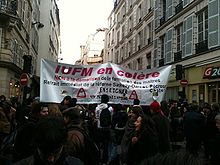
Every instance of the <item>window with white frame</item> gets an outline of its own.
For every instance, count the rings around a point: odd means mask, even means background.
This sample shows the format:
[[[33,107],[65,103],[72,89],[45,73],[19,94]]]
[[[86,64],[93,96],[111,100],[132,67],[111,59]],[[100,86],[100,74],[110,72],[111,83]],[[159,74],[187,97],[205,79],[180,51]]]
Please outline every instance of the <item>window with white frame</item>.
[[[167,32],[165,36],[165,63],[169,63],[172,62],[172,41],[173,29],[172,28],[168,30],[167,31]]]
[[[124,4],[122,7],[121,14],[122,12],[122,18],[124,18],[125,17],[126,9]]]
[[[123,62],[124,56],[124,47],[121,47],[120,51],[120,55],[121,61],[119,62]]]
[[[117,23],[121,22],[120,21],[120,11],[117,15]]]
[[[208,39],[208,10],[206,7],[206,9],[198,13],[197,17],[198,21],[198,42],[200,42]]]
[[[155,14],[154,19],[155,28],[159,27],[160,23],[160,9],[161,11],[160,6],[160,0],[155,0],[155,4],[154,11]]]
[[[131,31],[133,27],[133,18],[132,14],[129,18],[128,23],[128,27],[129,31]]]
[[[122,25],[122,40],[125,36],[125,25]]]
[[[115,56],[115,61],[117,65],[119,62],[119,51],[116,51]]]
[[[108,57],[107,61],[111,61],[112,62],[113,53],[113,49],[111,49],[111,52],[108,56]]]
[[[120,31],[118,31],[117,34],[117,45],[119,43],[120,37]]]
[[[137,12],[137,22],[140,22],[142,18],[142,8],[141,3],[138,7]]]
[[[178,52],[182,50],[182,37],[183,33],[182,28],[182,24],[178,25],[175,29],[176,33],[176,42],[177,48],[176,46],[177,52]]]
[[[151,67],[151,53],[149,53],[146,55],[147,63],[147,69],[150,69]]]
[[[151,41],[152,43],[153,36],[153,32],[152,27],[153,29],[152,24],[152,22],[151,22],[147,25],[148,27],[148,32],[149,36],[148,45]]]
[[[111,33],[109,33],[108,36],[108,48],[110,45]]]
[[[185,7],[186,6],[193,1],[195,0],[183,0],[183,6]]]
[[[173,14],[173,0],[166,0],[166,2],[164,2],[163,7],[163,16],[167,15],[166,16],[166,19],[169,19]]]
[[[133,39],[132,39],[128,41],[128,56],[132,56],[131,55],[133,52]]]
[[[219,36],[220,31],[219,20],[220,17],[219,2],[220,4],[219,0],[209,0],[208,5],[208,47],[211,48],[215,47],[220,45],[220,34]]]
[[[12,49],[13,59],[13,63],[17,65],[18,57],[18,50],[19,48],[17,40],[16,39],[12,41]]]
[[[165,48],[165,37],[163,34],[160,38],[160,45],[161,43],[160,50],[160,59],[163,59],[164,58]]]
[[[140,32],[142,31],[138,32],[137,37],[137,50],[140,50],[141,48],[141,37],[142,39],[141,35],[142,33]]]
[[[128,56],[127,54],[128,58],[131,54],[131,48],[130,44],[131,46],[131,41],[129,40],[127,44],[127,52]]]
[[[191,15],[187,17],[183,22],[183,40],[182,53],[183,51],[182,56],[184,57],[192,55],[192,48],[193,44],[192,46],[193,38],[193,16],[195,15]]]
[[[23,57],[23,47],[21,46],[19,46],[19,55],[18,64],[21,68],[22,64],[23,60],[22,61]]]
[[[153,67],[157,67],[158,51],[158,39],[157,37],[154,41],[154,47],[153,60]]]
[[[138,70],[142,70],[143,68],[143,62],[142,57],[141,57],[137,59]]]
[[[133,4],[132,0],[127,0],[128,2],[128,8],[132,8],[132,4]]]
[[[113,28],[111,38],[112,45],[114,42],[114,34],[115,30]]]
[[[21,14],[21,19],[24,23],[25,22],[25,18],[26,20],[25,15],[27,4],[26,0],[25,0],[23,1],[22,1]]]

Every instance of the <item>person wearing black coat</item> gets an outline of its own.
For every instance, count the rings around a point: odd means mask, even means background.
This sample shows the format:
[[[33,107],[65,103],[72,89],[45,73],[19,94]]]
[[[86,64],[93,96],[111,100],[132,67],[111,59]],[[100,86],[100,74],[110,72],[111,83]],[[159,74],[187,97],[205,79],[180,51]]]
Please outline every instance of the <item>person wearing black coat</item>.
[[[168,119],[163,113],[161,109],[160,105],[157,101],[153,101],[150,105],[150,109],[152,116],[152,118],[156,125],[157,133],[158,131],[159,143],[159,152],[162,153],[168,153],[166,152],[170,151],[170,124]]]
[[[205,123],[205,119],[204,115],[199,112],[198,109],[198,105],[194,103],[189,106],[189,110],[184,114],[183,119],[184,131],[186,139],[186,150],[192,154],[197,155],[198,155],[198,151],[201,146],[201,143],[204,137]]]
[[[159,141],[157,133],[156,126],[153,120],[148,116],[144,114],[140,114],[135,123],[135,133],[132,138],[128,150],[128,154],[127,165],[139,165],[139,163],[145,159],[150,157],[153,156],[158,153],[159,149]]]

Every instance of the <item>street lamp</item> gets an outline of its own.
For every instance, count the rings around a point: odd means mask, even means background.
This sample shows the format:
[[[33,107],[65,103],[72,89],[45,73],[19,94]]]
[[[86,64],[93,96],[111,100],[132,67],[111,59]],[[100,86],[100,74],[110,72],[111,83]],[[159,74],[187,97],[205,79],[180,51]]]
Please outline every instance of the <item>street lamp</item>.
[[[32,26],[37,25],[38,30],[39,29],[44,27],[44,23],[43,25],[42,23],[38,21],[39,22],[32,22]]]

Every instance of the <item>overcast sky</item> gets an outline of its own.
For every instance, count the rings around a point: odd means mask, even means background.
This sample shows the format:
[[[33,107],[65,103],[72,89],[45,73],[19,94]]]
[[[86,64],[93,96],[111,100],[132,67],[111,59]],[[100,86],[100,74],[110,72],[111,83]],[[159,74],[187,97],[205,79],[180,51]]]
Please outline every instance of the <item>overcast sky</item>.
[[[85,44],[89,34],[92,34],[96,32],[96,29],[101,28],[107,27],[107,19],[111,12],[113,8],[113,0],[58,0],[57,2],[60,13],[61,31],[61,49],[62,53],[60,56],[63,58],[62,63],[74,64],[76,60],[80,59],[80,45]]]

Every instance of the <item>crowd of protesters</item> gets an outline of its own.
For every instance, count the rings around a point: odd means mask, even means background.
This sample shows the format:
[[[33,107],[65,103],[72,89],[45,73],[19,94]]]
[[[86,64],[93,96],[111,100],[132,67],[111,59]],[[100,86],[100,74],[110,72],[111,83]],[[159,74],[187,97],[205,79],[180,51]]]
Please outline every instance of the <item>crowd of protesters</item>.
[[[220,165],[220,109],[219,104],[211,104],[205,103],[200,106],[196,103],[179,102],[174,100],[158,102],[153,100],[151,104],[147,106],[140,105],[140,101],[134,98],[133,105],[109,104],[109,99],[108,95],[102,95],[99,104],[78,104],[77,99],[70,96],[65,96],[59,104],[39,102],[39,98],[27,100],[25,105],[20,104],[16,98],[9,100],[3,95],[0,98],[0,164],[7,165],[13,164],[34,165],[42,164],[67,165],[71,164],[98,165],[157,165],[172,165],[176,164],[193,165]],[[110,114],[110,120],[107,118]]]

